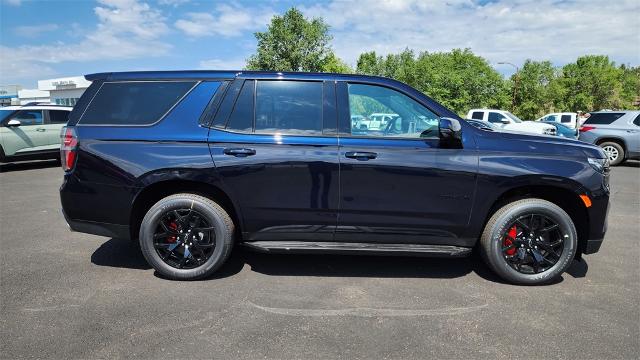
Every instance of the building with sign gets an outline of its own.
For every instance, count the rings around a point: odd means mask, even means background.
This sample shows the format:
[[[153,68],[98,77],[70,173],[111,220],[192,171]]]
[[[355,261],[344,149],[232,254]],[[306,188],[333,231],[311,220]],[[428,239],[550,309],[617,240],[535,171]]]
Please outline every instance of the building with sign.
[[[44,80],[38,80],[38,90],[43,91],[48,91],[50,96],[50,101],[56,104],[70,106],[74,106],[85,90],[90,86],[91,82],[86,80],[83,76],[77,76],[73,77],[69,77]]]
[[[16,105],[23,105],[34,102],[49,103],[50,101],[50,95],[49,91],[44,91],[36,89],[24,89],[18,91],[18,100]]]
[[[20,85],[0,85],[0,106],[6,106],[13,105],[13,103],[17,101],[18,95],[18,91],[22,89]]]

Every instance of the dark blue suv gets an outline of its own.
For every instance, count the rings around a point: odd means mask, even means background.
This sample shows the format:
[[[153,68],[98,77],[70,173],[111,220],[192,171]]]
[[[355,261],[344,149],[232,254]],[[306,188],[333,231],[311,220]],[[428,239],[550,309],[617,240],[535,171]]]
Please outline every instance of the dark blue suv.
[[[405,84],[386,78],[355,75],[262,72],[176,71],[88,74],[92,84],[75,106],[63,135],[61,151],[65,173],[60,193],[64,215],[72,230],[100,235],[138,240],[146,259],[160,274],[173,279],[198,279],[212,274],[227,260],[233,246],[240,245],[268,253],[332,253],[454,257],[467,256],[476,248],[496,274],[513,283],[535,284],[549,281],[563,274],[575,257],[597,252],[604,238],[609,197],[608,161],[599,147],[564,138],[486,131],[473,127],[436,102]]]

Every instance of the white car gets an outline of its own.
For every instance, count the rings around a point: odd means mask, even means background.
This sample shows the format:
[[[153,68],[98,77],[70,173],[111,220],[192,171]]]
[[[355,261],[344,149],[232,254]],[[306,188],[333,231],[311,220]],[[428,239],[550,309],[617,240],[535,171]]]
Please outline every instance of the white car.
[[[536,120],[537,121],[557,122],[567,126],[575,129],[578,127],[577,122],[577,113],[571,112],[563,112],[559,113],[551,113],[547,114]]]
[[[492,109],[471,109],[468,113],[466,118],[487,122],[497,126],[505,130],[528,133],[546,135],[556,135],[556,127],[552,125],[540,122],[528,121],[523,121],[516,116],[507,111]]]

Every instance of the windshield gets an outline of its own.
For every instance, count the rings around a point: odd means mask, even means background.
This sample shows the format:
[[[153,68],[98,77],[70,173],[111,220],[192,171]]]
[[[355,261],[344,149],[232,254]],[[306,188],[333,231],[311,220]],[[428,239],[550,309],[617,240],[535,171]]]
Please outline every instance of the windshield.
[[[14,110],[0,110],[0,122],[2,122],[12,114],[16,111]]]
[[[511,113],[507,111],[503,112],[514,121],[517,123],[519,123],[524,122],[516,116]]]

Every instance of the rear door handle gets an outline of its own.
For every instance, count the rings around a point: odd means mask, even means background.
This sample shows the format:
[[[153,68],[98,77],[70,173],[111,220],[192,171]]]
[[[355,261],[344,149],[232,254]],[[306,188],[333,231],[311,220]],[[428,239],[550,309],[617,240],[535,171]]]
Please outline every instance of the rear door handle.
[[[224,154],[239,157],[244,157],[251,156],[256,154],[256,152],[254,149],[244,148],[227,148],[223,150]]]
[[[357,151],[353,152],[346,152],[344,157],[360,160],[366,161],[367,160],[374,159],[377,157],[377,153],[372,152],[368,152]]]

